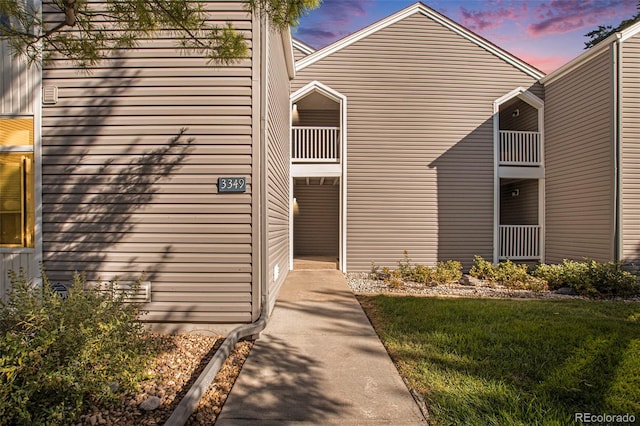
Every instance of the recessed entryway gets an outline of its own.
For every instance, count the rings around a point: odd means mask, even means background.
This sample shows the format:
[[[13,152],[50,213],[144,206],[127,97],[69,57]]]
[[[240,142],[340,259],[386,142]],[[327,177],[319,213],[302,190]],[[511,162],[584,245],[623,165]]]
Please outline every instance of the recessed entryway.
[[[335,177],[328,178],[320,177],[309,178],[296,176],[293,180],[293,193],[294,197],[293,210],[293,241],[294,269],[338,269],[336,263],[339,259],[340,217],[340,191],[339,178]]]

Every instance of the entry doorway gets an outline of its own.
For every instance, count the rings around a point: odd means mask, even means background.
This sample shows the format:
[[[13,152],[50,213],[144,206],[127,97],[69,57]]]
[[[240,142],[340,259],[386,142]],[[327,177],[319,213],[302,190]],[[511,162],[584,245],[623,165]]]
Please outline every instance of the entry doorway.
[[[293,247],[294,269],[339,269],[340,237],[340,177],[294,177],[293,182]]]

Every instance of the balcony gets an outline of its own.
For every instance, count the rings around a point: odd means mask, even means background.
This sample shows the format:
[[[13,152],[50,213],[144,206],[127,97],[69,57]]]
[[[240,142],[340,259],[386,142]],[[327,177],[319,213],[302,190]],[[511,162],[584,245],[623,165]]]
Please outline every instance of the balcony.
[[[292,147],[291,152],[292,162],[297,163],[338,163],[340,160],[340,127],[324,127],[294,126],[292,129]]]
[[[530,131],[518,131],[502,130],[499,132],[500,142],[500,150],[499,165],[504,166],[542,166],[542,152],[540,132]]]
[[[520,260],[538,260],[541,258],[540,229],[540,225],[499,225],[499,260],[507,259]]]

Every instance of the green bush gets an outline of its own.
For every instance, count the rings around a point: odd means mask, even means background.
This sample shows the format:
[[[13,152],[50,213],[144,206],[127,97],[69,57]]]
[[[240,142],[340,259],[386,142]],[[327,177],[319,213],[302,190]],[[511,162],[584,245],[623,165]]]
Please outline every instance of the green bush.
[[[459,281],[462,276],[462,266],[460,261],[449,260],[444,262],[438,262],[433,270],[432,275],[432,280],[441,285],[447,284]]]
[[[413,274],[413,268],[407,250],[404,250],[403,255],[403,259],[398,262],[398,267],[396,271],[400,278],[405,279],[411,279]]]
[[[578,294],[590,296],[619,296],[623,297],[640,294],[640,282],[636,276],[621,269],[619,264],[613,262],[601,263],[588,259],[582,262],[564,259],[562,264],[552,265],[539,265],[532,274],[548,281],[551,288],[569,287],[574,289]]]
[[[110,288],[85,290],[85,277],[76,273],[65,301],[53,289],[43,271],[43,287],[30,285],[22,272],[11,275],[12,290],[6,302],[0,304],[0,413],[0,424],[24,425],[39,424],[71,424],[91,403],[112,401],[118,398],[112,388],[124,390],[135,389],[137,383],[143,376],[150,354],[142,324],[138,321],[139,309],[133,304],[127,303]]]
[[[494,265],[490,262],[485,260],[480,256],[475,255],[473,265],[469,272],[470,275],[476,278],[493,282],[497,281],[496,269]]]
[[[413,268],[411,276],[411,280],[417,283],[427,285],[433,282],[432,278],[433,272],[432,268],[420,264],[416,264]]]
[[[509,260],[501,262],[496,266],[479,256],[475,256],[473,265],[470,271],[470,275],[489,282],[490,283],[497,283],[509,289],[516,289],[538,291],[543,291],[548,290],[548,285],[544,278],[540,277],[535,277],[528,274],[528,266],[525,264],[517,264]]]

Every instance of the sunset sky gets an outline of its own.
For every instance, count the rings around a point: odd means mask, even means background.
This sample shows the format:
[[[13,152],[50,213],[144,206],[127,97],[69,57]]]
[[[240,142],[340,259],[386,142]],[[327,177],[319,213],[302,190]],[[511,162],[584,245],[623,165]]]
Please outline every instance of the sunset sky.
[[[601,25],[617,25],[623,20],[632,17],[636,12],[638,0],[423,0],[425,4],[547,73],[552,71],[580,54],[584,50],[585,34]],[[300,26],[293,31],[293,36],[316,48],[320,48],[369,25],[416,2],[415,0],[324,0],[320,7],[301,19]]]

